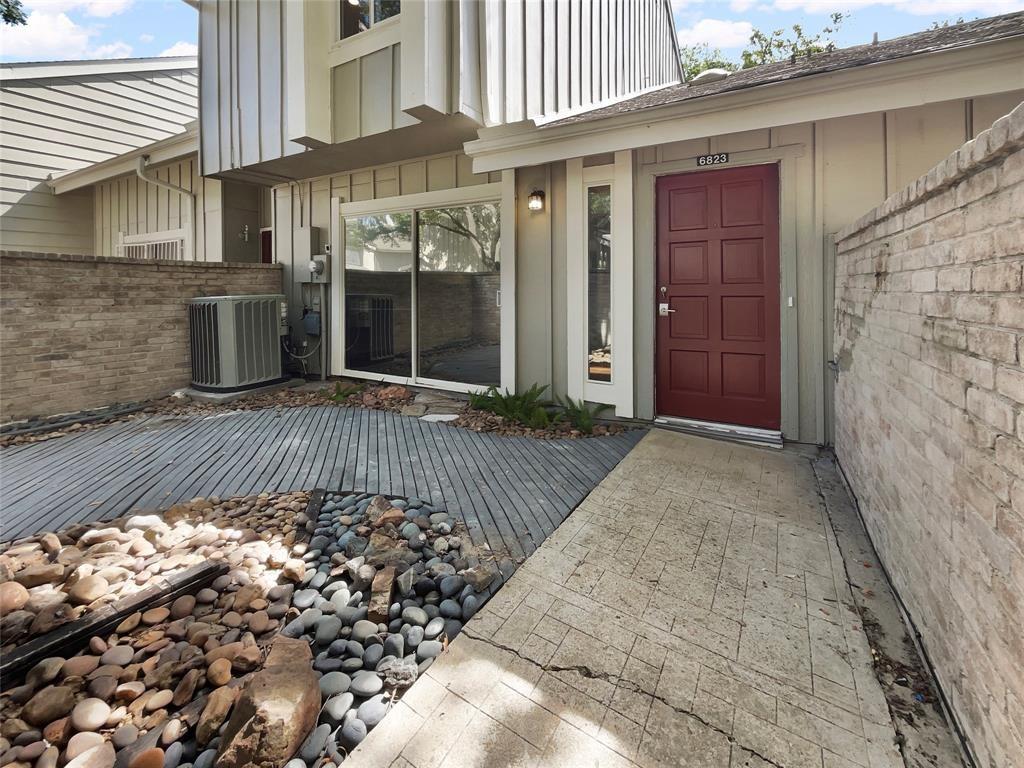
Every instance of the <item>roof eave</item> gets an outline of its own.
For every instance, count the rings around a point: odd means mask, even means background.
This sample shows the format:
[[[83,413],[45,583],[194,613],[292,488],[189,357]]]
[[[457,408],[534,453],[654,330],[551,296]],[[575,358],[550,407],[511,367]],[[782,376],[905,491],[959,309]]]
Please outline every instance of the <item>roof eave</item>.
[[[47,182],[56,194],[63,194],[134,172],[140,156],[149,156],[149,165],[155,165],[170,162],[198,153],[199,147],[199,136],[198,121],[193,121],[188,124],[183,132],[83,168],[58,174],[51,174]]]
[[[157,57],[125,59],[77,60],[42,62],[7,63],[0,67],[0,80],[8,81],[60,77],[71,77],[86,74],[109,74],[139,72],[170,71],[198,68],[198,60],[197,56],[180,56],[176,57]]]
[[[877,63],[740,89],[582,122],[536,128],[522,123],[513,130],[480,129],[477,140],[465,144],[465,152],[473,158],[474,173],[488,172],[711,135],[825,119],[1024,88],[1024,37],[1014,37],[957,48],[930,52]],[[742,119],[714,120],[717,116],[742,112]],[[873,95],[868,104],[857,93]],[[913,81],[913,89],[895,87]],[[888,95],[884,87],[894,86]]]

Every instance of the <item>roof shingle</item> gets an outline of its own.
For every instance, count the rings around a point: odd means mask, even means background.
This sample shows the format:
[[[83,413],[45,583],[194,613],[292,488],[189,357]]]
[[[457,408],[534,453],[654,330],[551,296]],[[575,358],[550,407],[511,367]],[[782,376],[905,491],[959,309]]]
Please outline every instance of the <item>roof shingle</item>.
[[[547,123],[544,128],[585,122],[683,102],[714,95],[918,55],[969,46],[1024,35],[1024,11],[929,30],[871,44],[856,46],[799,58],[795,61],[786,60],[738,71],[721,80],[695,85],[685,83],[673,85],[601,108]]]

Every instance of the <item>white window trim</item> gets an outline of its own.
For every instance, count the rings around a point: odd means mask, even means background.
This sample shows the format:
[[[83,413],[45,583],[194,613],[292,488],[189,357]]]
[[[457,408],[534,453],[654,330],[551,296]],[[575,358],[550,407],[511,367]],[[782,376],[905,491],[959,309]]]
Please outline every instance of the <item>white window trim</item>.
[[[401,13],[379,22],[372,23],[370,28],[347,38],[341,38],[340,11],[336,16],[336,40],[328,50],[328,68],[333,68],[353,60],[367,56],[377,51],[391,47],[401,42]]]
[[[332,306],[337,307],[337,320],[331,324],[336,329],[331,347],[331,374],[354,378],[468,393],[486,391],[485,386],[419,377],[393,376],[345,368],[345,234],[344,219],[359,216],[404,212],[414,212],[418,209],[495,202],[501,206],[501,258],[500,285],[502,299],[500,309],[500,388],[515,391],[515,204],[514,171],[503,171],[501,182],[348,203],[343,203],[336,197],[331,199],[331,213],[334,230],[332,238]],[[417,309],[416,271],[412,279],[411,311],[415,318]],[[411,346],[413,366],[418,359],[418,336],[413,327]]]
[[[582,158],[567,160],[567,353],[567,394],[572,398],[614,406],[616,416],[630,418],[634,414],[633,327],[633,170],[632,151],[616,151],[614,164],[584,168]],[[611,185],[611,264],[610,268],[611,300],[612,375],[610,383],[589,380],[587,361],[588,350],[587,301],[589,265],[587,247],[587,191],[592,186]]]

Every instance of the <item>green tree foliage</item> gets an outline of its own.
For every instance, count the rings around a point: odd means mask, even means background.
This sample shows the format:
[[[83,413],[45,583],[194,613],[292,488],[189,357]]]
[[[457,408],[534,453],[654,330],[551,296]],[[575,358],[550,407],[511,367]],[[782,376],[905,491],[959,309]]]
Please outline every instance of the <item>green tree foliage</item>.
[[[690,80],[702,71],[712,68],[720,68],[734,71],[739,68],[745,69],[787,59],[795,60],[800,57],[831,51],[836,48],[832,38],[849,14],[835,12],[830,15],[830,21],[818,34],[808,35],[801,24],[794,24],[789,30],[777,29],[766,32],[758,29],[754,30],[738,64],[727,59],[721,51],[706,44],[680,47],[680,55],[686,80]]]
[[[789,32],[779,28],[768,33],[756,29],[751,36],[748,48],[741,54],[743,69],[786,59],[795,59],[801,57],[834,50],[836,46],[830,38],[837,31],[846,17],[843,13],[835,12],[830,15],[830,24],[812,37],[805,33],[802,25],[794,24]]]
[[[707,43],[697,45],[681,46],[680,53],[685,80],[690,81],[701,72],[708,69],[717,68],[725,69],[729,71],[736,71],[737,65],[733,62],[729,61],[719,48],[711,48]]]
[[[27,21],[21,0],[0,0],[0,20],[7,25],[24,25]]]

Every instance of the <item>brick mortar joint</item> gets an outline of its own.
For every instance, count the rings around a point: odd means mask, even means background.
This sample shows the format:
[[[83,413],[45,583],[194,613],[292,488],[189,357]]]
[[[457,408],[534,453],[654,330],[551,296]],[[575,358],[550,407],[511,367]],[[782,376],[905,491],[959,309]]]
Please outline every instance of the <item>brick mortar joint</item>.
[[[68,264],[90,263],[155,268],[175,267],[184,270],[194,269],[198,271],[222,269],[233,270],[282,270],[284,266],[278,263],[272,264],[237,262],[162,260],[139,260],[104,256],[26,251],[0,250],[0,258],[6,262],[18,260],[36,262],[56,262]]]
[[[873,225],[902,213],[940,195],[967,179],[999,163],[1014,152],[1024,150],[1024,103],[995,122],[993,126],[959,148],[916,180],[888,197],[885,201],[852,223],[836,232],[834,239],[837,244],[858,234]],[[981,158],[973,161],[970,156],[975,147],[984,144],[1003,133],[999,144],[989,147]],[[944,171],[940,179],[937,173],[950,163],[955,170],[951,172]],[[932,184],[931,177],[936,174],[936,181]],[[881,236],[871,240],[885,239]],[[955,206],[952,211],[963,206]]]

